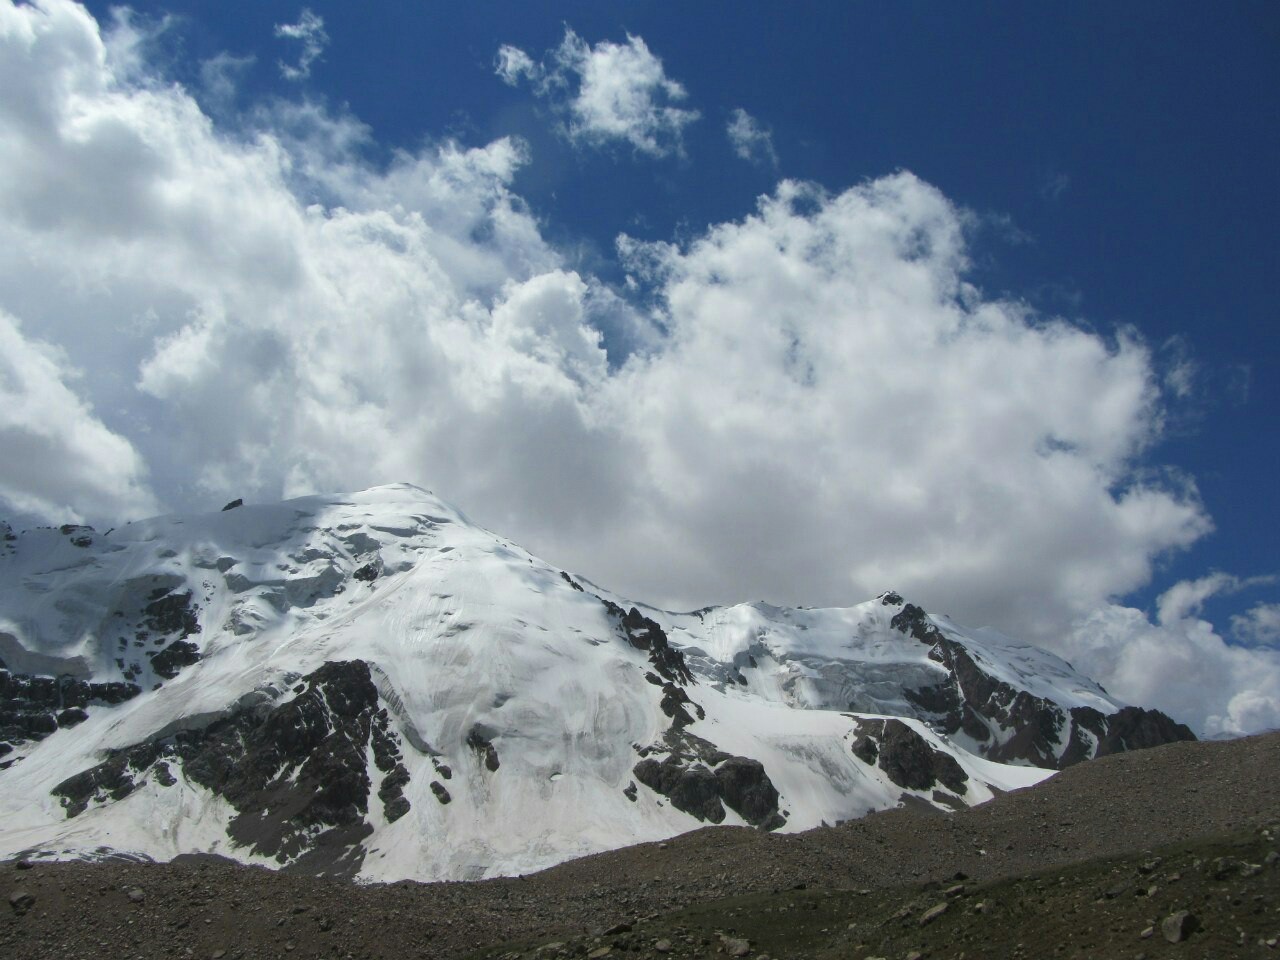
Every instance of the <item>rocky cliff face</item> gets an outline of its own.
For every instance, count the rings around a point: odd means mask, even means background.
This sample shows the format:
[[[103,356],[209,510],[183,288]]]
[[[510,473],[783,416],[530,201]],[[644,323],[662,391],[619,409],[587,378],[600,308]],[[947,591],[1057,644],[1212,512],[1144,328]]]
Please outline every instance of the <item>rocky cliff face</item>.
[[[1123,705],[1056,656],[987,630],[970,632],[945,618],[936,618],[892,591],[857,607],[835,610],[790,610],[758,604],[708,609],[673,619],[673,637],[685,650],[696,674],[800,707],[889,715],[917,720],[966,750],[995,761],[1056,769],[1122,749],[1136,749],[1195,737],[1191,730],[1157,711]]]
[[[38,741],[60,729],[71,728],[87,719],[89,709],[120,704],[142,692],[136,684],[119,681],[92,682],[65,675],[50,677],[11,672],[0,659],[0,770],[14,761],[5,759],[14,749],[32,741]]]
[[[1139,749],[1176,741],[1195,740],[1192,730],[1158,711],[1126,706],[1109,715],[1092,706],[1067,706],[1017,687],[983,670],[962,643],[944,634],[922,609],[890,593],[880,601],[902,603],[902,610],[893,617],[891,627],[929,646],[928,657],[946,669],[946,675],[936,684],[905,690],[906,696],[933,727],[949,735],[965,734],[979,745],[979,751],[990,759],[1002,762],[1024,762],[1056,770],[1080,761],[1128,749]]]
[[[386,822],[394,822],[411,809],[402,789],[411,779],[402,761],[400,737],[390,728],[388,712],[382,708],[366,662],[329,662],[294,684],[289,697],[273,705],[267,693],[243,698],[226,714],[201,725],[159,734],[137,744],[111,751],[106,760],[53,786],[51,793],[61,801],[69,818],[79,817],[91,807],[121,800],[152,781],[162,789],[176,786],[176,772],[225,801],[234,811],[226,829],[231,841],[250,853],[314,873],[355,875],[363,855],[361,843],[374,829],[367,819],[375,792],[366,757],[372,754],[373,768],[382,774],[375,793]]]
[[[923,737],[901,720],[895,719],[861,721],[858,726],[858,734],[851,751],[865,763],[878,765],[889,777],[891,781],[908,790],[923,790],[943,787],[955,794],[963,794],[968,776],[952,756],[929,745]]]
[[[841,610],[791,610],[754,604],[676,614],[634,603],[540,561],[417,488],[397,484],[345,497],[318,497],[131,524],[103,535],[82,526],[0,534],[0,853],[81,857],[112,849],[163,859],[198,850],[295,870],[372,878],[464,878],[526,872],[567,858],[722,822],[790,832],[909,802],[949,809],[975,804],[1093,756],[1186,738],[1190,732],[1158,713],[1121,705],[1057,658],[986,631],[969,632],[892,594]]]

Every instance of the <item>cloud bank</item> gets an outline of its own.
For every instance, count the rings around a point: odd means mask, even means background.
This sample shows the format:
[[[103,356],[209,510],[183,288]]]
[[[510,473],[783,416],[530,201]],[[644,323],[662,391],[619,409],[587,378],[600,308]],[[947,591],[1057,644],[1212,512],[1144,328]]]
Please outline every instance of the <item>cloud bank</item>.
[[[525,51],[507,44],[499,48],[494,71],[510,86],[528,80],[536,94],[547,101],[565,120],[562,131],[571,141],[599,147],[618,142],[629,143],[636,153],[656,158],[683,153],[683,129],[699,118],[699,112],[674,105],[688,98],[683,85],[666,75],[662,62],[649,49],[642,38],[629,35],[625,44],[603,41],[592,46],[568,28],[559,47],[547,53],[541,62],[535,62]]]
[[[1230,646],[1195,615],[1194,591],[1171,597],[1156,620],[1112,602],[1149,582],[1158,559],[1193,543],[1212,526],[1191,481],[1154,461],[1165,415],[1162,370],[1137,334],[1107,336],[987,295],[967,281],[971,218],[933,187],[905,171],[836,192],[785,180],[749,214],[679,244],[617,241],[631,281],[625,296],[568,265],[512,187],[528,152],[509,138],[471,147],[447,140],[373,164],[369,132],[357,119],[305,102],[261,106],[229,128],[207,116],[188,92],[138,65],[141,53],[63,0],[28,6],[0,3],[0,220],[1,434],[31,454],[0,461],[0,495],[12,510],[115,522],[157,509],[211,508],[234,497],[271,498],[406,479],[426,485],[543,557],[635,597],[683,607],[756,598],[795,604],[851,604],[890,588],[971,625],[992,624],[1065,652],[1119,696],[1165,708],[1203,730],[1236,731],[1274,723],[1280,683],[1275,649]],[[643,153],[677,150],[682,124],[655,103],[678,92],[640,38],[590,47],[570,32],[547,66],[505,47],[498,70],[545,85],[563,71],[577,136],[621,139]],[[1268,636],[1271,612],[1261,607],[1237,635]],[[1217,678],[1200,686],[1168,680],[1173,669]]]

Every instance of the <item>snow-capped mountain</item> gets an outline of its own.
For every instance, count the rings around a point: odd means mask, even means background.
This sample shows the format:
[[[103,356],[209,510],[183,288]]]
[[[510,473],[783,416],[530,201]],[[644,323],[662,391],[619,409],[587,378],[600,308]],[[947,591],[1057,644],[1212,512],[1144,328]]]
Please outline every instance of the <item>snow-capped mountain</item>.
[[[968,630],[889,594],[847,609],[783,609],[760,603],[674,614],[633,603],[533,557],[417,487],[395,484],[348,496],[308,497],[263,507],[232,504],[214,515],[155,518],[102,533],[75,525],[0,535],[0,857],[126,854],[165,859],[187,852],[212,852],[247,862],[374,879],[458,879],[532,871],[565,859],[719,822],[794,832],[907,802],[954,808],[1040,781],[1056,768],[1098,755],[1192,736],[1162,714],[1122,705],[1059,658],[988,630]]]

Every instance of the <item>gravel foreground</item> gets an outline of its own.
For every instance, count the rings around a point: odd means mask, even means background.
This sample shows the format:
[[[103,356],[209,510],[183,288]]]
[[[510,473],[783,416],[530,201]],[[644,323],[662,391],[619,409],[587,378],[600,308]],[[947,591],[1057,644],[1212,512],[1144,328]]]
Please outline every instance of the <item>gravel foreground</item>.
[[[270,958],[422,958],[693,957],[810,958],[1161,957],[1280,957],[1280,732],[1233,741],[1177,744],[1078,764],[1041,785],[953,815],[906,808],[796,835],[775,836],[744,828],[706,828],[660,844],[646,844],[572,861],[535,875],[471,883],[352,885],[197,858],[171,863],[0,863],[0,958],[209,958],[215,960]]]

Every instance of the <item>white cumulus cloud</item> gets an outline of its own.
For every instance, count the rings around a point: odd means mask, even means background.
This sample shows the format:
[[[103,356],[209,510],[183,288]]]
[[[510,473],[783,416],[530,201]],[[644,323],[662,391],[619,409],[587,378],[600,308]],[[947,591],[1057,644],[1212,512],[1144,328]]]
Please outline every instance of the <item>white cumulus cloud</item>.
[[[778,158],[772,140],[772,133],[742,108],[736,108],[732,113],[726,127],[726,132],[735,155],[746,161],[777,168]]]
[[[631,393],[629,430],[649,456],[655,517],[690,582],[712,582],[718,599],[736,591],[770,597],[781,582],[807,583],[811,600],[826,603],[892,586],[944,611],[1035,630],[1148,581],[1155,555],[1193,542],[1209,525],[1189,482],[1148,480],[1132,469],[1158,435],[1159,399],[1147,348],[1127,335],[1110,341],[1065,322],[1034,316],[1020,304],[986,299],[966,282],[965,216],[933,187],[901,173],[831,196],[811,186],[785,182],[750,218],[717,227],[685,249],[622,242],[622,251],[658,282],[670,339],[661,354],[627,366],[612,386]]]
[[[1158,614],[1154,622],[1142,611],[1120,605],[1105,605],[1078,620],[1060,641],[1059,650],[1079,669],[1103,683],[1111,693],[1130,702],[1156,707],[1191,725],[1201,735],[1227,737],[1280,727],[1280,650],[1231,644],[1200,613],[1204,602],[1214,595],[1242,588],[1244,582],[1228,575],[1214,574],[1207,577],[1175,584],[1157,600]]]
[[[1234,635],[1246,643],[1263,645],[1280,643],[1280,603],[1262,603],[1254,606],[1244,613],[1232,617],[1231,628]]]
[[[758,597],[791,604],[849,604],[894,587],[925,607],[1091,658],[1100,674],[1210,730],[1265,726],[1280,685],[1266,651],[1238,651],[1199,623],[1195,588],[1170,591],[1159,623],[1112,602],[1149,582],[1158,558],[1193,543],[1212,526],[1191,480],[1158,465],[1166,389],[1151,350],[1135,333],[1106,335],[981,292],[969,281],[970,216],[930,185],[904,172],[835,192],[785,180],[748,215],[677,244],[618,240],[632,282],[625,296],[579,269],[549,243],[512,184],[529,151],[510,138],[475,146],[444,140],[373,163],[372,134],[358,119],[303,100],[212,119],[189,93],[134,58],[125,65],[84,8],[59,0],[34,6],[0,3],[0,178],[0,305],[11,344],[3,381],[20,436],[46,438],[52,453],[0,464],[0,497],[16,509],[110,520],[157,502],[177,510],[408,479],[429,486],[537,554],[637,598],[686,607]],[[544,85],[563,72],[568,122],[648,153],[676,150],[685,123],[660,112],[680,92],[640,40],[589,46],[571,33],[545,64],[508,54],[506,73]],[[1166,696],[1140,680],[1143,655],[1170,635],[1218,680]]]
[[[14,318],[0,311],[0,449],[5,450],[0,471],[0,500],[19,512],[59,521],[78,521],[86,514],[139,518],[153,513],[158,506],[148,487],[145,466],[130,442],[106,426],[74,389],[77,372],[68,366],[61,349],[25,337]]]
[[[200,64],[200,74],[201,86],[206,102],[220,109],[226,109],[232,105],[242,78],[255,63],[254,57],[238,57],[222,52]]]
[[[324,28],[324,20],[308,8],[302,8],[297,24],[276,24],[274,31],[276,37],[299,42],[301,47],[296,64],[291,64],[280,61],[278,65],[282,75],[287,80],[298,81],[308,78],[313,65],[322,55],[329,44],[330,39]]]
[[[541,82],[545,75],[545,71],[540,64],[535,63],[529,55],[519,48],[505,44],[500,47],[495,64],[495,72],[506,83],[511,86],[517,86],[522,79],[528,79],[535,82]]]
[[[572,141],[598,146],[620,141],[630,144],[637,153],[654,157],[683,153],[683,129],[700,117],[697,111],[676,106],[688,97],[683,85],[666,75],[661,59],[652,53],[641,37],[628,35],[625,45],[605,40],[592,46],[568,27],[560,45],[537,63],[522,49],[503,44],[498,53],[494,71],[510,86],[527,79],[537,95],[546,99],[565,119],[563,131]]]

